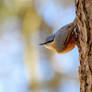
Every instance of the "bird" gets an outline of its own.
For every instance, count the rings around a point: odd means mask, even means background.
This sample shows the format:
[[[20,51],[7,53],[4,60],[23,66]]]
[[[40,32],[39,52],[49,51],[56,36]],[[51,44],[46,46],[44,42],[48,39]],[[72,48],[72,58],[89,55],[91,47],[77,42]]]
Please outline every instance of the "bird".
[[[43,45],[47,48],[54,51],[55,52],[60,54],[64,54],[72,50],[75,46],[75,34],[74,29],[75,25],[74,22],[71,23],[64,26],[54,33],[49,35],[46,39],[44,39],[46,40],[39,45]]]

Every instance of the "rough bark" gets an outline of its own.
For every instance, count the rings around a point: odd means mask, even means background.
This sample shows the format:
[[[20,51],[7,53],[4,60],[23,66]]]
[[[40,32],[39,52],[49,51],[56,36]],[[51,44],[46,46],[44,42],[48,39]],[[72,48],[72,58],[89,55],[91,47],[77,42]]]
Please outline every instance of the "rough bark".
[[[76,14],[76,21],[78,33],[78,41],[79,55],[80,65],[79,69],[80,85],[80,92],[92,92],[92,0],[75,0]]]

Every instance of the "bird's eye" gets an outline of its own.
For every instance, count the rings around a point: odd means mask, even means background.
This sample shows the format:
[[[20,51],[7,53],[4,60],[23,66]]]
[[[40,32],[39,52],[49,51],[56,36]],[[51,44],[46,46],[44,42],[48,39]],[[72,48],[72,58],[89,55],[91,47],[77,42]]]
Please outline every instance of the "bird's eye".
[[[40,44],[41,45],[43,45],[53,42],[53,40],[49,40],[51,41],[47,41]]]
[[[54,41],[55,35],[53,34],[54,35],[49,35],[46,39],[46,43],[50,43]]]
[[[54,40],[55,39],[51,40],[50,40],[46,42],[46,44],[49,43],[53,42]]]
[[[54,37],[56,37],[54,35],[50,35],[45,39],[47,40],[39,45],[44,45],[50,43],[54,41]]]

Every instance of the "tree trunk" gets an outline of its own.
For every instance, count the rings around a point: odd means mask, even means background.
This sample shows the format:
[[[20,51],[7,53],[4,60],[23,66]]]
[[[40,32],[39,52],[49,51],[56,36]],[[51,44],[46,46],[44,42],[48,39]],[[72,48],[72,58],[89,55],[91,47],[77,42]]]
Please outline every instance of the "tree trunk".
[[[76,21],[78,33],[78,41],[79,55],[80,65],[79,69],[80,85],[80,92],[92,92],[92,0],[75,0],[76,14]]]

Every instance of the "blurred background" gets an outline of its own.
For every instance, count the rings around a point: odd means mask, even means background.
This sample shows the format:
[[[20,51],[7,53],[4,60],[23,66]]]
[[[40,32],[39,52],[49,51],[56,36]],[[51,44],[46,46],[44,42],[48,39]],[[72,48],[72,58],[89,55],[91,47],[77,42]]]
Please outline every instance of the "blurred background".
[[[79,64],[78,51],[77,47],[76,47],[71,51],[69,53],[60,55],[53,52],[49,50],[42,46],[39,46],[39,43],[43,41],[50,34],[57,31],[58,29],[74,20],[75,16],[74,0],[0,0],[0,92],[80,92],[80,87],[78,75],[78,68]]]

